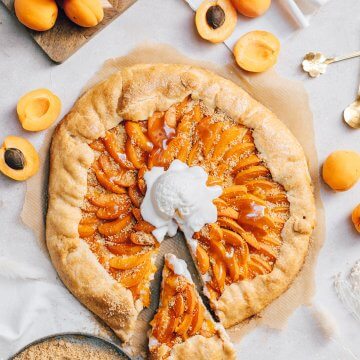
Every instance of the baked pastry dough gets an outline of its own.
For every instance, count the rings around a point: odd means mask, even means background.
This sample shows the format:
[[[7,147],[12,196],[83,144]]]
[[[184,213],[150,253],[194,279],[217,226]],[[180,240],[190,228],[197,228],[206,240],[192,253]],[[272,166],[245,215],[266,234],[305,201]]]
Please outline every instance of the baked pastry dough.
[[[146,186],[143,177],[145,171],[152,166],[167,166],[176,158],[193,165],[200,165],[209,173],[208,185],[221,184],[225,193],[215,201],[218,208],[218,222],[204,227],[194,238],[190,248],[203,279],[205,292],[217,316],[225,327],[229,327],[257,313],[286,290],[302,267],[315,221],[315,209],[310,177],[303,150],[291,133],[272,113],[233,83],[203,69],[191,66],[158,64],[154,65],[138,65],[124,69],[92,88],[80,98],[55,131],[51,147],[49,190],[49,202],[46,231],[47,245],[54,265],[64,283],[81,302],[106,322],[124,342],[131,337],[138,313],[149,304],[149,284],[155,271],[154,260],[159,245],[151,234],[153,227],[142,219],[139,209]]]
[[[177,258],[172,254],[165,254],[165,262],[162,274],[162,285],[159,308],[154,318],[151,322],[152,329],[149,333],[149,341],[150,359],[154,360],[171,359],[175,360],[188,359],[206,360],[207,359],[228,360],[235,359],[235,351],[225,330],[219,323],[214,322],[210,314],[206,309],[192,281],[191,276],[187,269],[185,261]]]

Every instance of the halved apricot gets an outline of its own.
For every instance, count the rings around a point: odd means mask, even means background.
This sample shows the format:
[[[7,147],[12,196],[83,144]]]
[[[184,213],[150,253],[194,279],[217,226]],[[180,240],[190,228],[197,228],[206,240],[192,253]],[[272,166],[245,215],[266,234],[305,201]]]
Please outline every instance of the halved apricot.
[[[360,233],[360,204],[353,210],[351,218],[356,230]]]
[[[204,0],[196,11],[195,24],[200,36],[204,39],[214,43],[222,42],[230,36],[234,30],[237,22],[237,13],[230,0]]]
[[[252,31],[240,37],[234,48],[234,54],[236,62],[241,68],[250,72],[264,72],[273,66],[277,61],[278,55],[280,51],[280,42],[274,35],[269,32],[263,31]]]
[[[23,138],[14,136],[6,137],[2,146],[0,149],[0,171],[7,176],[15,180],[22,181],[26,180],[37,173],[39,169],[39,156],[35,149],[29,141]]]
[[[263,15],[269,8],[271,4],[271,0],[232,0],[232,2],[237,11],[241,14],[248,17],[254,18]]]
[[[21,97],[17,105],[17,112],[20,123],[25,130],[32,131],[40,131],[48,128],[55,122],[59,115],[61,110],[61,102],[59,98],[48,89],[41,88],[30,92]]]

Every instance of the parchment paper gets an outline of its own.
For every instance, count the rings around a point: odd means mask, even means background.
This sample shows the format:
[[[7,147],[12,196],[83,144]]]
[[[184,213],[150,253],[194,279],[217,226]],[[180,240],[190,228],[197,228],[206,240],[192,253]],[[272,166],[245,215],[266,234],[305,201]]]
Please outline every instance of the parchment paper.
[[[242,336],[258,325],[280,329],[285,325],[288,318],[299,305],[309,305],[315,290],[314,285],[314,269],[317,256],[325,235],[324,214],[319,192],[319,169],[314,139],[312,116],[309,106],[307,93],[300,82],[282,78],[273,70],[257,75],[249,74],[242,71],[233,64],[221,67],[211,63],[196,61],[186,57],[170,46],[154,44],[146,44],[137,48],[126,56],[106,61],[103,66],[85,86],[84,91],[98,82],[106,78],[123,67],[139,63],[169,63],[192,64],[207,68],[236,83],[248,91],[251,95],[270,109],[287,125],[302,145],[308,160],[315,191],[317,214],[317,225],[313,235],[308,255],[302,270],[289,289],[269,306],[259,315],[229,330],[229,334],[234,342],[239,342]],[[49,130],[49,134],[40,152],[42,167],[40,172],[28,182],[24,205],[21,216],[23,222],[31,228],[39,238],[39,245],[45,249],[44,226],[44,217],[46,206],[46,184],[48,175],[47,157],[51,135]],[[186,261],[195,281],[199,286],[199,279],[188,251],[181,235],[175,237],[162,243],[158,260],[158,271],[152,285],[152,296],[151,307],[143,311],[139,318],[135,335],[128,348],[135,354],[144,354],[147,346],[146,333],[148,329],[148,322],[152,317],[158,305],[158,298],[161,269],[163,260],[161,255],[168,252],[172,252]],[[103,325],[99,323],[98,335],[109,336]]]

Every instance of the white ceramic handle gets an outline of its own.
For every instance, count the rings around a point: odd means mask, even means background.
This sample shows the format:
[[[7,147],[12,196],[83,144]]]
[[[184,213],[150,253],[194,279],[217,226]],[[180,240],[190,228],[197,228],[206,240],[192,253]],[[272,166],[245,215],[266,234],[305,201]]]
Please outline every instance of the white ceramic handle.
[[[299,8],[297,4],[296,4],[294,0],[285,0],[283,1],[287,8],[296,20],[301,27],[305,28],[309,26],[309,22],[308,20]]]

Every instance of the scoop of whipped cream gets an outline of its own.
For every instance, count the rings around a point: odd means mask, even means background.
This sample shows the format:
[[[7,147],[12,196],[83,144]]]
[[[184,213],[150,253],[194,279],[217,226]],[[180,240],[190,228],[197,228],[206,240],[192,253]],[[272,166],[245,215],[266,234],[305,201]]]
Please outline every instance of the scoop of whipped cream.
[[[160,243],[166,235],[171,236],[175,235],[179,226],[187,239],[191,239],[194,233],[200,230],[205,224],[217,221],[217,210],[212,201],[221,195],[223,189],[219,186],[206,186],[208,176],[204,169],[199,166],[190,167],[179,160],[174,160],[166,171],[163,167],[154,167],[149,171],[145,173],[144,177],[147,186],[147,190],[143,201],[141,205],[141,211],[142,217],[156,228],[152,233]]]

